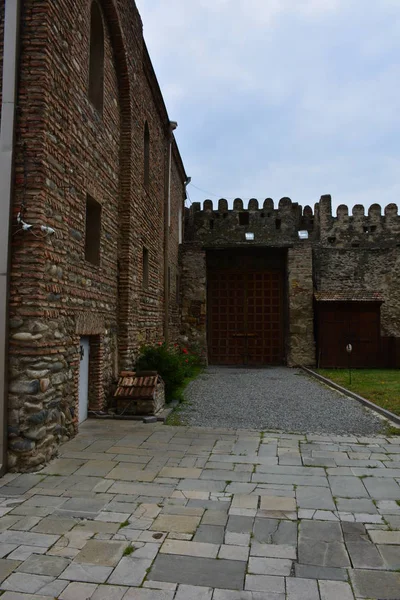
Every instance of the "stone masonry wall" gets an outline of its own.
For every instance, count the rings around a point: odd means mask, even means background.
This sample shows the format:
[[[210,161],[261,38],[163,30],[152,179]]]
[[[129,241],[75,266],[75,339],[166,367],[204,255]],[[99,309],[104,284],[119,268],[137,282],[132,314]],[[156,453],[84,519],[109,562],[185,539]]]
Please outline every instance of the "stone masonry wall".
[[[383,209],[377,204],[373,204],[366,215],[363,205],[355,205],[350,216],[349,209],[343,205],[338,207],[336,217],[332,216],[331,200],[330,196],[323,196],[319,204],[317,226],[319,233],[318,239],[313,245],[313,267],[315,288],[320,291],[343,291],[350,292],[354,290],[379,292],[385,297],[381,309],[381,335],[400,337],[400,219],[396,204],[390,204]]]
[[[251,246],[286,246],[298,241],[298,230],[307,230],[310,238],[314,236],[314,218],[312,210],[309,206],[303,208],[289,198],[282,198],[276,207],[273,200],[269,198],[260,205],[257,199],[251,199],[246,208],[242,200],[238,198],[233,202],[233,209],[228,209],[228,202],[221,198],[216,205],[210,200],[204,200],[202,211],[200,203],[193,203],[190,209],[186,210],[186,231],[185,240],[190,241],[201,242],[208,247],[250,246],[245,238],[245,232],[252,232],[254,236]]]
[[[100,1],[105,37],[104,107],[101,115],[88,100],[88,77],[91,3],[84,0],[26,0],[23,4],[21,36],[21,74],[19,86],[11,283],[9,434],[9,467],[16,470],[30,470],[46,462],[56,453],[58,444],[76,433],[80,336],[89,336],[91,348],[90,369],[90,410],[103,409],[112,382],[121,367],[131,367],[143,341],[157,342],[163,337],[164,287],[163,254],[164,244],[165,163],[169,134],[169,120],[143,41],[141,20],[132,0]],[[88,194],[101,204],[101,229],[100,262],[98,266],[85,261],[85,233],[86,199]],[[177,148],[174,154],[174,168],[180,172],[173,189],[174,203],[183,200],[185,174]],[[150,130],[150,179],[148,187],[144,186],[143,133],[146,120]],[[149,287],[143,290],[143,246],[149,250]],[[30,232],[22,231],[16,220],[19,213],[26,222],[35,225]],[[41,224],[52,227],[56,232],[46,237],[40,228]]]
[[[207,361],[207,339],[206,322],[207,300],[207,287],[206,254],[199,245],[193,244],[184,244],[181,249],[180,260],[181,267],[182,311],[181,339],[183,343],[188,345],[192,350],[199,353],[206,365]]]
[[[314,249],[314,266],[316,287],[320,290],[331,290],[347,292],[351,290],[378,291],[383,295],[384,301],[381,307],[381,335],[400,337],[400,249],[396,247],[392,248],[374,248],[366,252],[357,248],[352,249],[328,248],[319,247]]]
[[[400,219],[396,204],[389,204],[383,211],[378,204],[371,205],[367,215],[363,206],[357,204],[351,211],[344,205],[339,206],[336,216],[332,215],[331,196],[325,195],[315,204],[314,211],[308,206],[303,208],[288,198],[282,198],[276,207],[273,200],[268,198],[262,204],[251,198],[246,208],[241,199],[236,199],[231,210],[226,200],[220,199],[217,205],[206,199],[202,208],[198,202],[185,212],[185,247],[182,255],[184,264],[196,264],[196,260],[200,260],[201,252],[212,249],[264,248],[269,251],[288,248],[287,279],[287,306],[286,340],[287,360],[289,365],[301,364],[312,365],[315,361],[313,292],[318,291],[369,291],[380,292],[385,300],[381,309],[382,335],[400,337]],[[194,315],[196,311],[190,308],[192,300],[196,293],[194,276],[188,278],[191,283],[190,301],[186,301],[186,289],[183,283],[184,322],[190,339],[205,338],[206,318],[197,320]],[[200,271],[197,293],[202,299],[203,291],[203,271]],[[254,239],[246,240],[245,233],[254,233]],[[299,232],[307,232],[306,240]],[[194,257],[194,247],[198,254]]]
[[[296,245],[288,250],[288,263],[287,267],[288,285],[289,319],[289,331],[287,360],[288,366],[305,365],[311,366],[315,364],[314,326],[313,317],[313,290],[312,267],[312,249],[310,243]]]

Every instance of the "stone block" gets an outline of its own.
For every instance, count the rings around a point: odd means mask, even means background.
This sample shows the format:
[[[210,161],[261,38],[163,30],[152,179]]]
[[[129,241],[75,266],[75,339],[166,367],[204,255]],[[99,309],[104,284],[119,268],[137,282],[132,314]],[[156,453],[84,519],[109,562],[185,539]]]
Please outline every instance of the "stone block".
[[[134,588],[128,590],[122,600],[172,600],[174,597],[174,591],[154,589],[132,589]],[[114,600],[114,598],[110,599]]]
[[[276,593],[283,594],[285,591],[285,582],[284,577],[273,576],[259,575],[247,575],[245,583],[245,590],[256,592],[265,592],[267,589],[269,593]]]
[[[296,547],[289,545],[262,544],[257,542],[251,542],[250,555],[252,556],[261,557],[278,558],[282,558],[295,560],[297,555]]]
[[[292,565],[292,561],[287,559],[272,558],[268,558],[250,557],[248,564],[248,573],[251,574],[265,575],[290,576]]]
[[[152,562],[152,559],[135,559],[130,556],[122,558],[109,579],[108,583],[116,585],[131,586],[137,587],[141,585]]]
[[[87,600],[87,598],[91,598],[97,587],[97,585],[89,583],[84,583],[72,582],[74,583],[69,583],[62,593],[59,597],[60,600]]]
[[[332,581],[319,581],[320,592],[321,596],[321,600],[354,600],[354,596],[351,588],[349,584],[344,582]]]
[[[347,581],[348,577],[347,570],[343,568],[324,567],[311,565],[295,564],[295,574],[297,578],[318,579],[322,579],[343,581]]]
[[[69,563],[67,559],[59,557],[33,554],[15,570],[17,572],[30,573],[38,575],[46,575],[56,577],[60,575],[65,570]]]
[[[349,572],[353,589],[357,598],[374,598],[382,600],[398,600],[400,587],[400,573],[387,572],[372,570],[350,570]]]
[[[191,585],[197,585],[206,587],[242,590],[244,585],[244,579],[246,568],[246,562],[189,557],[166,555],[159,554],[154,563],[148,577],[148,581],[163,581]]]
[[[190,600],[211,600],[213,592],[213,590],[209,587],[194,586],[181,584],[178,587],[174,600],[188,600],[190,597]]]
[[[110,575],[112,571],[112,567],[83,564],[72,562],[60,576],[61,579],[66,579],[72,581],[92,583],[104,583]]]
[[[194,533],[196,529],[200,522],[200,517],[176,515],[161,514],[156,518],[151,527],[152,530],[159,531],[171,532],[188,533]]]
[[[297,503],[300,508],[327,510],[336,510],[332,495],[329,489],[311,486],[307,487],[301,486],[297,488],[296,493]]]
[[[50,583],[54,580],[55,577],[49,576],[21,573],[12,573],[1,585],[1,589],[7,591],[7,590],[15,592],[24,592],[32,594],[37,592],[46,585]]]
[[[218,553],[219,546],[211,543],[204,543],[192,541],[166,540],[161,547],[160,553],[193,556],[209,558],[216,558]]]
[[[317,580],[312,579],[286,578],[286,584],[287,600],[319,600],[319,594]]]
[[[265,544],[272,544],[297,545],[297,524],[290,521],[281,521],[273,519],[263,518],[256,518],[254,523],[253,534],[253,540]]]
[[[223,526],[209,525],[203,525],[203,524],[198,527],[194,536],[193,540],[197,542],[203,542],[215,544],[223,544],[224,540],[225,530]],[[220,513],[223,515],[225,513]]]
[[[247,561],[249,553],[249,548],[245,546],[221,545],[218,555],[218,558],[223,559],[232,560]]]
[[[400,545],[400,531],[390,531],[374,530],[370,530],[369,535],[373,543],[377,544],[381,544]]]
[[[92,596],[90,596],[90,600],[122,600],[123,596],[127,599],[129,599],[129,596],[126,596],[127,591],[126,587],[122,586],[104,585],[99,585]]]
[[[367,543],[363,542],[347,542],[347,549],[350,556],[353,567],[357,569],[385,569],[385,564],[376,547],[372,543]]]
[[[124,551],[127,547],[127,543],[112,541],[89,540],[74,559],[76,563],[80,563],[112,567],[117,565],[122,556]]]

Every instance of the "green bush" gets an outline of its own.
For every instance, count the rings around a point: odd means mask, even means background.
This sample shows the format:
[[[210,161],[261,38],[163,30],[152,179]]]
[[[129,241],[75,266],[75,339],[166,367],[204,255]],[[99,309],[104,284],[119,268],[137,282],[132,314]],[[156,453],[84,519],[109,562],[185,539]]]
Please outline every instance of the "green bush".
[[[141,348],[140,355],[136,363],[136,371],[157,371],[162,378],[165,384],[165,392],[167,402],[173,400],[175,395],[186,379],[193,377],[197,373],[200,362],[198,355],[190,352],[185,348],[180,348],[177,344],[168,346],[164,343],[154,346],[145,346]]]

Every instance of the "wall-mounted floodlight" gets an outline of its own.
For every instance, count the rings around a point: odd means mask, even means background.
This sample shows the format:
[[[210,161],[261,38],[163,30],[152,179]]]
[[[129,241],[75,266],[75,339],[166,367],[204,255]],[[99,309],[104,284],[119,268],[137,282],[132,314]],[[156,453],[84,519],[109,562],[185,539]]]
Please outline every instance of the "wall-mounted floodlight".
[[[300,230],[299,232],[298,230],[298,235],[299,239],[304,240],[308,239],[309,237],[308,231],[304,230]]]
[[[253,241],[254,239],[254,233],[250,232],[246,232],[245,235],[246,242],[247,241]]]

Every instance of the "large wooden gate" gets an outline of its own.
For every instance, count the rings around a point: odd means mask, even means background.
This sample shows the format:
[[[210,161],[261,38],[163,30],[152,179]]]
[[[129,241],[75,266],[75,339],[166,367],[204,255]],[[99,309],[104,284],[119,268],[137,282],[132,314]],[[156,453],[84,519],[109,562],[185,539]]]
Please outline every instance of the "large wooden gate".
[[[217,269],[208,272],[208,334],[209,360],[210,364],[231,365],[253,365],[282,364],[284,360],[283,303],[283,279],[282,272],[278,270],[243,270]]]

